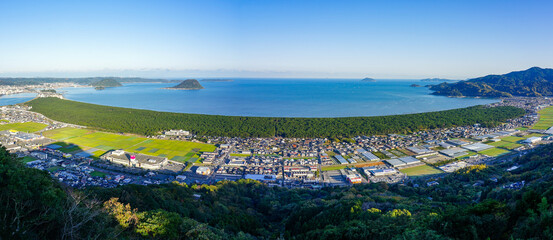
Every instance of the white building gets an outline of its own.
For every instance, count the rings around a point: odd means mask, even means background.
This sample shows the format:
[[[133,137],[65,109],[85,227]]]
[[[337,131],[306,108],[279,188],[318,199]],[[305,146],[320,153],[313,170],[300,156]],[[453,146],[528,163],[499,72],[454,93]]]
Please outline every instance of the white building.
[[[533,144],[540,142],[543,139],[540,137],[531,137],[523,141],[524,143]]]
[[[196,169],[196,174],[203,175],[209,175],[211,173],[211,169],[209,167],[201,166]]]

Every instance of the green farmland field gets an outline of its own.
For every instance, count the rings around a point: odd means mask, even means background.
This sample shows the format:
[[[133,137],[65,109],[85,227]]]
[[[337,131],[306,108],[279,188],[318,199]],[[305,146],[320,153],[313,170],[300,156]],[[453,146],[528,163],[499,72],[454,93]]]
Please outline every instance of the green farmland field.
[[[15,130],[23,132],[27,132],[29,133],[36,132],[43,129],[47,126],[46,124],[30,122],[25,122],[27,123],[16,123],[6,124],[0,125],[0,131],[9,130]]]
[[[509,153],[510,151],[505,149],[499,148],[495,147],[497,148],[492,148],[478,152],[478,153],[486,155],[491,157],[495,157]]]
[[[347,165],[345,164],[343,165],[337,165],[325,166],[321,167],[322,172],[323,171],[327,171],[338,170],[347,168]]]
[[[508,137],[501,138],[501,141],[511,142],[512,143],[516,143],[522,140],[523,140],[527,139],[523,137],[510,136],[506,136]]]
[[[182,141],[151,139],[146,138],[94,131],[85,129],[67,128],[62,128],[43,132],[44,136],[57,140],[75,144],[79,146],[84,150],[92,149],[93,155],[97,157],[110,150],[123,149],[128,152],[139,153],[156,156],[166,157],[169,159],[182,162],[187,161],[197,153],[214,151],[216,148],[214,145]]]
[[[539,120],[532,128],[532,129],[545,130],[553,126],[553,106],[551,106],[538,111],[539,115]]]
[[[426,165],[423,165],[419,166],[401,169],[399,171],[406,174],[408,176],[420,176],[436,174],[443,173],[442,171],[433,167]]]
[[[492,145],[493,146],[507,149],[512,150],[521,146],[523,145],[521,144],[505,141],[498,141],[500,142],[496,142],[488,143],[488,145]]]
[[[21,159],[23,163],[27,163],[33,161],[37,160],[36,159],[32,157],[28,156],[26,156],[22,158]]]

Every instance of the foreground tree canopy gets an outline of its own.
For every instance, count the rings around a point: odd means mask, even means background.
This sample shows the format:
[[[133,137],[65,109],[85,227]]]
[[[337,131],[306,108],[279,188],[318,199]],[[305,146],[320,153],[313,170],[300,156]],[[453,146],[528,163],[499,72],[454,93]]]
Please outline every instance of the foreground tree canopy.
[[[438,179],[439,185],[427,187],[425,179],[416,179],[411,183],[390,185],[383,183],[364,184],[350,187],[323,188],[318,190],[272,187],[253,180],[223,181],[213,185],[189,185],[177,183],[145,186],[139,185],[127,185],[109,189],[96,187],[82,190],[65,188],[46,172],[25,167],[21,161],[0,147],[0,239],[217,239],[224,240],[249,239],[393,239],[397,240],[434,239],[553,239],[553,173],[553,145],[548,145],[509,162],[494,166],[478,165],[466,168]],[[522,181],[526,182],[522,188],[509,188],[503,187]],[[518,169],[511,171],[504,170],[518,164]]]
[[[125,132],[146,135],[154,135],[164,130],[175,129],[181,129],[188,130],[198,135],[209,136],[266,137],[278,136],[283,137],[346,137],[395,133],[407,133],[430,129],[471,125],[477,123],[483,124],[488,126],[495,125],[508,119],[519,117],[526,113],[523,109],[508,106],[491,108],[479,106],[435,112],[400,115],[369,117],[313,118],[244,117],[175,113],[104,106],[54,98],[37,98],[25,104],[32,106],[32,111],[40,113],[54,120],[119,132]]]

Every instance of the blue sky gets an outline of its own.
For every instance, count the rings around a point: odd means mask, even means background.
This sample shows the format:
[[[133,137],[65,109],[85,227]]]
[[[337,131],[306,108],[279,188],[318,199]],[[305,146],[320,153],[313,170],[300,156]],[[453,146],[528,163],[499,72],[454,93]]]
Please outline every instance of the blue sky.
[[[518,1],[502,0],[480,1],[307,1],[201,1],[0,1],[0,76],[104,76],[183,77],[251,77],[408,78],[443,77],[460,79],[524,69],[534,66],[553,68],[553,1]]]

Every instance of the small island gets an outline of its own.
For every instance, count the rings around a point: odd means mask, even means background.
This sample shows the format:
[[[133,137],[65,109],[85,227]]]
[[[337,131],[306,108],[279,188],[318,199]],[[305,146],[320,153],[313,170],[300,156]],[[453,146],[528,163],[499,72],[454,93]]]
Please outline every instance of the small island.
[[[421,87],[421,85],[415,84],[411,84],[410,87]]]
[[[123,85],[114,79],[108,78],[106,79],[105,79],[91,83],[90,86],[94,87],[97,90],[103,90],[107,87],[119,87]]]
[[[376,80],[372,78],[368,78],[368,77],[361,80],[363,82],[376,82]]]
[[[165,88],[166,89],[186,90],[192,90],[203,89],[204,87],[195,79],[188,79],[186,80],[185,80],[179,84],[173,87]]]

